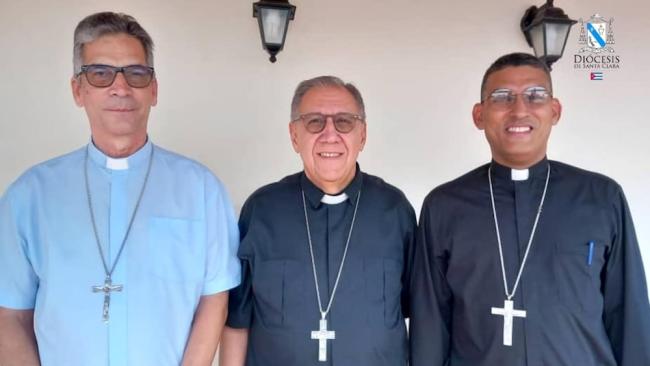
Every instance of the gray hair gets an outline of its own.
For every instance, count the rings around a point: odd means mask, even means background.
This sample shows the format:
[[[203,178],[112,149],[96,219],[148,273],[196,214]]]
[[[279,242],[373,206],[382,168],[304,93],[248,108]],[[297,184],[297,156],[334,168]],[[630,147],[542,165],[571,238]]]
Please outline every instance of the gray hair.
[[[80,73],[83,62],[83,51],[84,45],[106,35],[119,34],[125,34],[134,37],[139,40],[142,45],[145,52],[147,65],[153,67],[153,51],[154,45],[151,37],[132,16],[123,13],[105,12],[100,12],[88,16],[81,21],[77,26],[74,33],[73,62],[73,71],[75,76]]]
[[[291,105],[291,119],[294,120],[300,117],[298,110],[304,96],[307,92],[314,88],[325,87],[329,87],[342,88],[349,92],[353,97],[360,112],[361,117],[365,119],[365,106],[360,92],[353,84],[344,82],[340,78],[333,76],[321,76],[306,80],[299,83],[294,93]]]

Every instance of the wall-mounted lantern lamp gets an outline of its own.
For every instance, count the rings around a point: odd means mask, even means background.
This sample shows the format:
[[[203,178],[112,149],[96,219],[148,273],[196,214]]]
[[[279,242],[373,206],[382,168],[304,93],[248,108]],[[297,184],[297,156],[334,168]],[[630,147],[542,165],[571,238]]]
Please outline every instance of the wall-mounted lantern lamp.
[[[545,4],[540,7],[532,6],[527,9],[521,20],[520,26],[528,43],[534,50],[535,56],[545,62],[550,69],[552,64],[562,56],[571,27],[576,21],[569,18],[562,9],[553,6],[553,0],[547,0]]]
[[[275,62],[277,53],[283,49],[289,22],[294,19],[296,7],[292,5],[286,0],[261,0],[253,4],[253,17],[257,18],[259,25],[261,38],[264,49],[266,49],[270,55],[270,61]]]

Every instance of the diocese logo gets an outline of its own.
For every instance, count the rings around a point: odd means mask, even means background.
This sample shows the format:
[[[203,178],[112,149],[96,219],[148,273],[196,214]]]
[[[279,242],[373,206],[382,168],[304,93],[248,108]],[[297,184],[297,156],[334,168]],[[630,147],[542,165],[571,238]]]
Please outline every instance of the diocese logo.
[[[581,30],[578,43],[586,47],[581,48],[578,52],[581,53],[587,52],[596,53],[606,52],[613,53],[614,51],[611,45],[614,44],[614,36],[612,26],[614,20],[612,17],[608,20],[597,14],[595,14],[585,22],[582,18],[579,21]]]
[[[578,41],[579,48],[574,56],[574,69],[594,71],[606,69],[611,70],[620,68],[620,56],[618,56],[612,46],[615,42],[613,24],[615,19],[611,18],[607,19],[597,13],[586,20],[579,18],[580,30]],[[591,80],[602,80],[602,71],[594,73],[599,76],[595,79],[592,74]]]

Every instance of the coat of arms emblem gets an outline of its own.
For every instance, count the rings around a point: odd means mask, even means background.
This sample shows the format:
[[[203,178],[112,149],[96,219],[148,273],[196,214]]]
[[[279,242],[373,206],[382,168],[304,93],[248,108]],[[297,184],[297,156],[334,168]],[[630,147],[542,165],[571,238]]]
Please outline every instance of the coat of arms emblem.
[[[608,20],[597,14],[595,14],[585,21],[581,18],[579,21],[581,29],[578,41],[579,44],[585,46],[578,50],[579,53],[589,52],[594,53],[608,52],[613,53],[614,51],[611,45],[615,43],[612,26],[613,18]]]

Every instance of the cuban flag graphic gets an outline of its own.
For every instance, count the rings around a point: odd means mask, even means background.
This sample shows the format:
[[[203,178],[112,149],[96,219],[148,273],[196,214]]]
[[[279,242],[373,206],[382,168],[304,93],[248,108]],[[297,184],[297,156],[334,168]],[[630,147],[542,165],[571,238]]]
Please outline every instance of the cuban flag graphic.
[[[590,80],[594,80],[598,81],[603,80],[603,72],[591,72],[590,75]]]

